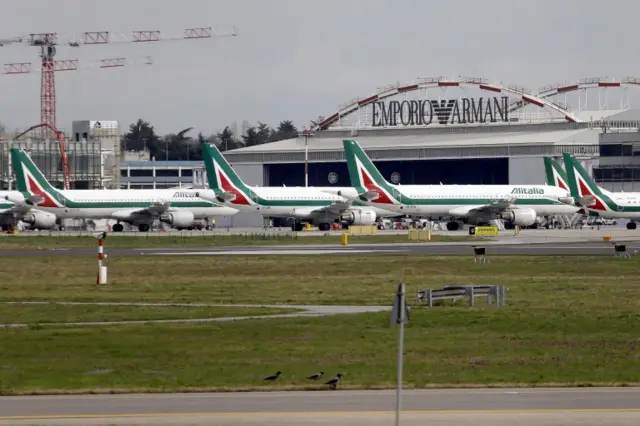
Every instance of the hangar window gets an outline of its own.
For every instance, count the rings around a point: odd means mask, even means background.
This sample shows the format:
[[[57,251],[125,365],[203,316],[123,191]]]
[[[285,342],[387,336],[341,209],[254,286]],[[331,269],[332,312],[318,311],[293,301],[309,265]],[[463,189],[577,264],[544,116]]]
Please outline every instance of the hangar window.
[[[130,176],[133,177],[148,177],[153,176],[153,170],[151,169],[130,169]]]
[[[600,145],[600,155],[603,157],[634,156],[633,147],[631,144],[611,144],[609,145]]]
[[[156,176],[161,177],[177,177],[179,174],[179,170],[175,169],[156,169]]]
[[[620,144],[612,144],[610,145],[601,145],[600,148],[600,155],[603,157],[611,157],[622,156],[622,145]]]

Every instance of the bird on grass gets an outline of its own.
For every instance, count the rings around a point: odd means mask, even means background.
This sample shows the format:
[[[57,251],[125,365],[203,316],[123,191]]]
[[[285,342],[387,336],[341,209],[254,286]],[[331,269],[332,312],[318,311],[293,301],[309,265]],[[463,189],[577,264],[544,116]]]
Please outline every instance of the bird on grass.
[[[325,383],[325,385],[329,385],[332,389],[336,389],[336,388],[340,381],[342,376],[343,376],[340,372],[335,378]]]
[[[317,380],[323,376],[324,374],[324,372],[321,372],[314,374],[306,378],[309,380]]]
[[[270,376],[265,378],[264,380],[267,381],[274,381],[281,375],[281,371],[277,371],[276,374]]]

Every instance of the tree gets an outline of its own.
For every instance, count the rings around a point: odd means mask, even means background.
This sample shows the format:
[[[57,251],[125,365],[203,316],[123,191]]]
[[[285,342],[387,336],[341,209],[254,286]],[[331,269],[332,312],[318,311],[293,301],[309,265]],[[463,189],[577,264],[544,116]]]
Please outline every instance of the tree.
[[[281,121],[278,127],[272,140],[273,141],[288,139],[292,139],[297,137],[299,132],[291,120]]]
[[[217,134],[218,143],[217,144],[220,151],[226,151],[238,148],[239,142],[235,139],[232,131],[227,126],[222,132]]]
[[[246,133],[247,134],[242,136],[243,142],[245,147],[254,146],[260,144],[260,141],[258,133],[255,127],[252,126],[247,129]]]
[[[157,159],[173,161],[185,160],[191,160],[194,142],[192,138],[186,136],[186,134],[194,128],[191,127],[180,131],[176,134],[173,133],[163,136],[162,140],[163,146],[163,152]]]
[[[188,128],[176,133],[170,133],[160,137],[155,132],[153,126],[143,119],[139,119],[129,126],[129,132],[121,136],[121,149],[131,151],[141,151],[145,149],[149,151],[149,159],[166,160],[174,161],[183,160],[202,160],[201,144],[206,143],[215,144],[222,151],[264,144],[285,139],[297,138],[298,130],[291,120],[281,121],[276,131],[265,123],[258,121],[257,125],[251,126],[241,138],[236,138],[228,126],[220,133],[212,134],[207,137],[200,131],[195,138],[187,136],[193,128]],[[0,133],[2,127],[0,123]]]
[[[199,132],[197,136],[197,141],[199,145],[206,143],[207,143],[207,141],[204,137],[203,133],[201,132]]]
[[[271,127],[264,123],[258,122],[257,130],[258,144],[263,144],[267,143],[273,139],[275,132]]]
[[[121,147],[122,151],[141,151],[148,149],[150,158],[157,157],[161,150],[161,143],[160,139],[156,134],[153,127],[147,122],[139,118],[136,123],[131,124],[129,128],[129,132],[125,134],[121,137]]]

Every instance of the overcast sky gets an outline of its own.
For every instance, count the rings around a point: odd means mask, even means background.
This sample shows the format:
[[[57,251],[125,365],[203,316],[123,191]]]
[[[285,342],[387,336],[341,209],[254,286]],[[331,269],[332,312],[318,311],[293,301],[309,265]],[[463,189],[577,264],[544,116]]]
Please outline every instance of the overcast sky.
[[[59,47],[57,58],[88,60],[124,56],[128,57],[153,56],[153,65],[109,70],[93,69],[57,74],[58,126],[70,131],[71,121],[84,119],[119,120],[123,129],[140,117],[151,122],[159,133],[174,132],[192,126],[206,133],[215,132],[234,121],[263,121],[272,125],[289,118],[301,127],[320,115],[330,116],[341,102],[375,92],[377,86],[429,76],[477,76],[532,87],[586,77],[639,75],[640,55],[636,33],[640,4],[637,0],[603,2],[592,0],[312,0],[0,0],[0,36],[9,37],[35,32],[57,32],[66,36],[101,30],[129,33],[133,30],[157,29],[179,36],[184,28],[211,26],[222,29],[238,26],[239,37],[149,44],[123,44],[108,46]],[[0,121],[10,130],[39,123],[40,74],[0,75]],[[0,62],[39,62],[37,49],[24,45],[0,47]]]

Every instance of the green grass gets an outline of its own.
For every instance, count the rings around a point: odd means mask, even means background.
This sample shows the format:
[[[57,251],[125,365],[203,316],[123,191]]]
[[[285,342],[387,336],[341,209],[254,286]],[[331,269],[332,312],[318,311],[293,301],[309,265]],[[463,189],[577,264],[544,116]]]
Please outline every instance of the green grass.
[[[282,389],[323,388],[304,380],[305,376],[321,370],[330,376],[343,372],[344,388],[392,388],[395,384],[396,329],[388,324],[388,313],[331,317],[259,321],[249,320],[226,324],[122,326],[99,328],[8,330],[0,332],[2,391],[9,394],[49,391],[146,391]],[[410,388],[471,385],[628,384],[640,382],[638,347],[639,317],[631,312],[562,312],[545,308],[527,313],[512,309],[487,309],[443,308],[428,310],[414,310],[411,323],[405,330],[404,384]],[[262,378],[280,369],[284,374],[276,384],[266,386]]]
[[[508,299],[522,294],[524,298],[555,288],[582,288],[595,291],[589,298],[600,299],[597,292],[637,283],[640,258],[622,260],[612,257],[493,257],[490,264],[474,264],[471,256],[371,255],[288,256],[144,256],[108,257],[109,285],[96,286],[96,261],[94,256],[72,256],[28,257],[21,266],[16,265],[16,258],[0,257],[0,301],[32,301],[36,300],[238,303],[263,304],[389,304],[390,293],[400,280],[406,281],[410,294],[427,287],[437,288],[444,284],[502,284],[508,287]],[[571,294],[569,301],[576,302]]]
[[[323,235],[304,235],[268,233],[262,234],[229,235],[221,234],[212,234],[208,236],[163,236],[155,234],[136,236],[118,236],[111,233],[104,242],[105,248],[154,248],[225,246],[252,246],[298,244],[326,244],[339,245],[341,236],[337,234]],[[13,249],[83,248],[96,248],[97,240],[89,235],[80,236],[32,235],[14,235],[0,234],[0,250]],[[349,237],[349,244],[366,243],[406,243],[411,242],[406,234],[380,235],[354,235]],[[461,235],[432,235],[432,242],[467,241],[473,241],[472,237]]]
[[[405,330],[405,387],[518,385],[628,385],[640,383],[640,301],[637,297],[639,259],[623,260],[612,257],[492,257],[492,264],[480,265],[465,257],[401,256],[333,256],[315,257],[183,257],[116,259],[109,272],[114,284],[95,286],[94,258],[29,258],[30,266],[17,270],[15,261],[0,257],[0,299],[119,300],[273,303],[278,302],[376,304],[390,305],[398,280],[407,282],[408,300],[412,307],[411,322]],[[8,394],[41,392],[222,390],[323,388],[306,382],[303,377],[321,369],[329,376],[343,372],[345,388],[382,388],[395,386],[396,326],[389,326],[389,313],[291,319],[274,319],[188,325],[163,324],[73,328],[49,326],[39,329],[0,329],[0,391]],[[446,283],[492,283],[506,285],[506,307],[497,309],[478,299],[476,308],[468,308],[465,301],[429,309],[416,306],[415,292],[425,288],[437,288]],[[278,370],[284,371],[280,381],[266,386],[262,378]]]
[[[2,303],[0,307],[0,324],[37,324],[83,322],[106,321],[132,321],[149,320],[194,319],[265,315],[296,312],[296,309],[288,309],[248,307],[220,307],[194,306],[190,307],[180,306],[117,306],[95,305],[71,305],[55,303],[39,304],[12,304]]]

